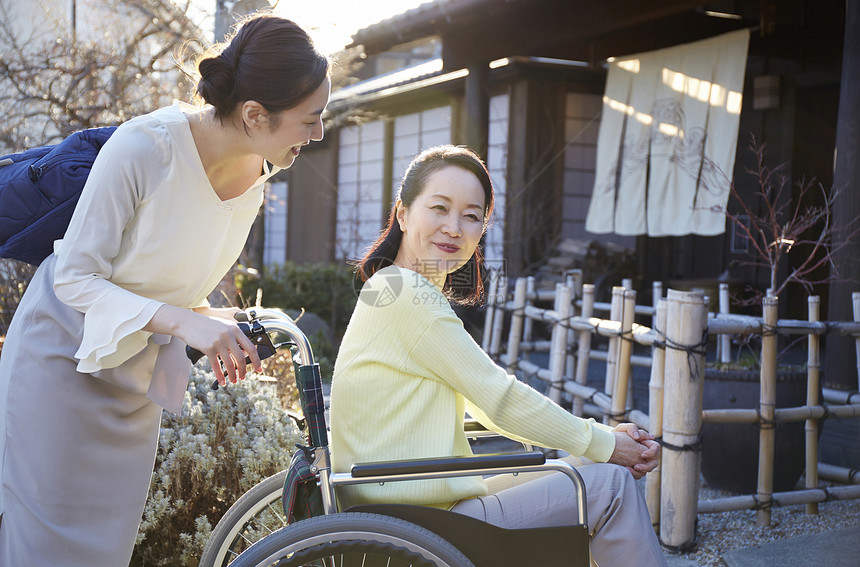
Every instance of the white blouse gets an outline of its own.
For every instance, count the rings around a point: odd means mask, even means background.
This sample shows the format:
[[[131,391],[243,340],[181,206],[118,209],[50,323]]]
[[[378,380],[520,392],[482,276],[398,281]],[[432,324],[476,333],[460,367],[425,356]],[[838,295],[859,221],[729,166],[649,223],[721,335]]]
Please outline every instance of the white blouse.
[[[83,338],[76,354],[78,372],[91,373],[120,366],[150,344],[170,344],[171,337],[155,335],[142,330],[163,303],[186,308],[208,305],[206,298],[239,256],[263,199],[263,183],[280,169],[266,165],[263,173],[242,196],[222,201],[211,187],[192,136],[187,115],[196,109],[179,103],[123,123],[105,144],[94,163],[64,238],[55,242],[56,263],[54,290],[60,301],[84,314]],[[176,344],[167,374],[181,371],[180,350]],[[176,395],[184,395],[185,381],[181,390],[173,387],[172,401],[158,400],[161,405],[182,407]]]

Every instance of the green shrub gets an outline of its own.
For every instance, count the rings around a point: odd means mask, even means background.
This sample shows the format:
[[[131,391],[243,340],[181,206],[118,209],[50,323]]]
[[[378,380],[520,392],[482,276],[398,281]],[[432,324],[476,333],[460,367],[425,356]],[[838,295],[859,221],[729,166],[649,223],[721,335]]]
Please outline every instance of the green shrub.
[[[253,279],[241,274],[237,278],[237,285],[243,304],[255,304],[258,297],[258,289],[262,290],[259,298],[262,306],[279,308],[285,310],[304,310],[319,316],[328,324],[332,335],[327,339],[334,345],[338,345],[357,301],[357,293],[354,283],[355,279],[352,269],[344,264],[298,264],[291,262],[267,267],[260,279]]]
[[[303,441],[295,427],[285,414],[285,410],[294,406],[296,400],[295,383],[289,356],[280,356],[269,360],[265,374],[278,376],[277,372],[283,372],[278,382],[265,381],[250,377],[241,383],[214,391],[210,388],[215,376],[210,370],[195,365],[181,415],[163,414],[158,451],[148,499],[131,563],[132,567],[157,566],[195,566],[212,530],[226,510],[245,492],[261,480],[287,467],[295,444]]]

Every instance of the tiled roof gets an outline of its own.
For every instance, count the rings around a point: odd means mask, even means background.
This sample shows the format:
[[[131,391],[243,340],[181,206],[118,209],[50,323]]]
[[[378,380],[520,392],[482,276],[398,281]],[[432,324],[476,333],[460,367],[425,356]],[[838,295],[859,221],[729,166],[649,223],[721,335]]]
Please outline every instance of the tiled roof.
[[[422,63],[371,78],[334,91],[331,96],[331,103],[345,102],[349,98],[377,93],[382,91],[409,83],[414,83],[443,75],[441,58],[435,58]]]

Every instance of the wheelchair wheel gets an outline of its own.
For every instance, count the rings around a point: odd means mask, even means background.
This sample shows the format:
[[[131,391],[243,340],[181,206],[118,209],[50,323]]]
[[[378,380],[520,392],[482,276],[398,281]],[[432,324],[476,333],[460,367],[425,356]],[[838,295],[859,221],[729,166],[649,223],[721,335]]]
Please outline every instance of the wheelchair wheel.
[[[397,518],[375,514],[349,512],[311,518],[286,527],[256,543],[232,562],[233,567],[366,567],[475,567],[464,555],[441,537],[423,528]]]
[[[199,567],[223,567],[231,563],[237,555],[265,536],[273,533],[287,524],[281,501],[286,471],[282,471],[261,481],[238,499],[228,510],[216,526],[201,555]]]

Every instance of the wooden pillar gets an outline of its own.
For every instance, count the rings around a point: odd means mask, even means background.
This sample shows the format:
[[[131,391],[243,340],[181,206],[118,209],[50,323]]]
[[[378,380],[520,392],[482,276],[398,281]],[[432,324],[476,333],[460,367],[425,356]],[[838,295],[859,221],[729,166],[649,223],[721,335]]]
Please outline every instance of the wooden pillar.
[[[731,336],[728,334],[721,334],[718,339],[718,352],[719,362],[728,364],[731,360]],[[719,283],[719,314],[730,314],[730,308],[729,285],[726,283]]]
[[[563,129],[565,92],[564,84],[522,79],[510,84],[510,112],[508,128],[506,201],[504,227],[506,265],[509,274],[519,275],[548,256],[561,231],[562,217],[561,203],[564,173],[564,161],[556,158],[564,152],[564,136],[558,134]]]
[[[492,359],[498,361],[500,352],[503,327],[504,327],[505,306],[507,299],[507,277],[500,273],[498,277],[498,284],[495,301],[496,301],[496,307],[493,318],[492,331],[489,354]]]
[[[524,321],[524,311],[526,303],[526,296],[527,282],[526,278],[518,278],[515,283],[515,287],[513,305],[507,350],[507,365],[506,369],[509,374],[514,374],[516,370],[519,356],[519,350],[521,341]]]
[[[652,349],[652,362],[649,386],[649,432],[659,439],[663,437],[663,405],[664,397],[665,345],[655,345]],[[656,469],[646,476],[646,501],[652,523],[659,532],[660,514],[660,489],[662,468],[660,464]],[[660,336],[665,335],[666,328],[667,306],[666,300],[660,299],[655,303],[654,328]]]
[[[852,295],[853,310],[854,322],[860,322],[860,292],[854,292]],[[855,350],[857,367],[858,383],[857,390],[860,390],[860,336],[855,338]]]
[[[805,424],[806,440],[806,463],[805,484],[806,488],[818,488],[818,439],[819,423],[817,419],[808,419]],[[819,404],[820,371],[819,354],[819,336],[811,332],[808,336],[808,357],[807,366],[808,377],[806,406],[815,406]],[[820,300],[819,296],[809,296],[808,301],[808,321],[814,322],[819,320]],[[806,513],[811,514],[818,514],[818,502],[806,503]]]
[[[616,336],[611,336],[608,340],[604,393],[609,397],[613,396],[616,375],[620,341],[620,337]],[[609,320],[621,322],[623,305],[624,299],[624,288],[620,286],[612,286],[609,319]],[[610,423],[610,415],[604,415],[603,423]]]
[[[845,226],[860,215],[860,131],[860,64],[860,1],[850,0],[845,3],[846,9],[841,81],[836,136],[836,149],[834,179],[834,186],[839,192],[832,212],[834,226]],[[860,237],[856,239],[833,255],[834,264],[841,280],[830,283],[827,320],[834,320],[849,312],[851,293],[857,290],[857,283],[860,279],[860,265],[855,261],[860,255]],[[848,336],[830,335],[826,342],[826,375],[828,383],[850,390],[857,388],[858,376],[851,362],[852,340]]]
[[[568,330],[572,308],[571,286],[559,283],[556,287],[555,304],[554,309],[558,315],[560,321],[554,325],[552,331],[549,367],[551,378],[549,398],[556,403],[560,403],[562,397],[564,374],[566,363],[567,339]]]
[[[590,356],[591,342],[592,335],[590,331],[579,331],[578,344],[577,361],[575,375],[575,380],[577,384],[586,385],[587,381],[588,365]],[[582,318],[587,320],[592,317],[595,295],[595,286],[592,284],[584,284],[582,290],[582,306],[580,314]],[[579,396],[575,396],[573,404],[573,413],[580,417],[584,417],[584,409],[585,399]]]
[[[493,324],[494,324],[497,299],[499,291],[499,281],[502,276],[500,272],[494,270],[490,272],[489,283],[489,289],[487,295],[484,329],[482,340],[482,349],[489,354],[493,331]]]
[[[666,347],[665,358],[663,440],[661,491],[660,538],[665,545],[684,550],[694,545],[699,481],[699,453],[694,449],[699,444],[702,420],[702,398],[704,378],[704,359],[702,341],[707,325],[707,305],[701,295],[691,292],[683,292],[670,289],[667,295]]]
[[[634,319],[636,296],[636,291],[631,289],[624,289],[622,296],[623,301],[620,321],[621,334],[618,338],[618,352],[617,369],[613,387],[610,417],[610,425],[614,426],[627,420],[622,418],[626,413],[628,407],[632,407],[632,402],[628,398],[628,393],[632,392],[630,385],[631,368],[630,364],[633,344],[632,339],[632,328]]]
[[[576,316],[576,300],[582,296],[582,274],[581,270],[576,270],[566,274],[566,283],[571,289],[571,316]],[[571,328],[568,332],[567,338],[568,348],[565,371],[565,377],[575,377],[576,361],[577,341],[578,333]]]
[[[464,121],[462,125],[465,144],[474,150],[485,160],[487,159],[489,115],[489,89],[488,85],[489,71],[489,64],[485,61],[479,61],[467,65],[468,75],[465,81]]]
[[[776,329],[778,320],[778,297],[769,294],[763,300],[763,318],[759,416],[760,421],[758,481],[757,497],[760,507],[756,512],[756,521],[759,526],[770,526],[774,468],[776,387],[777,339]]]
[[[526,302],[526,306],[533,305],[534,301],[530,298],[536,298],[536,280],[534,276],[527,276]],[[523,342],[531,342],[533,338],[534,321],[530,318],[524,318],[523,335]],[[529,351],[527,351],[522,354],[522,359],[528,361],[529,359]]]

